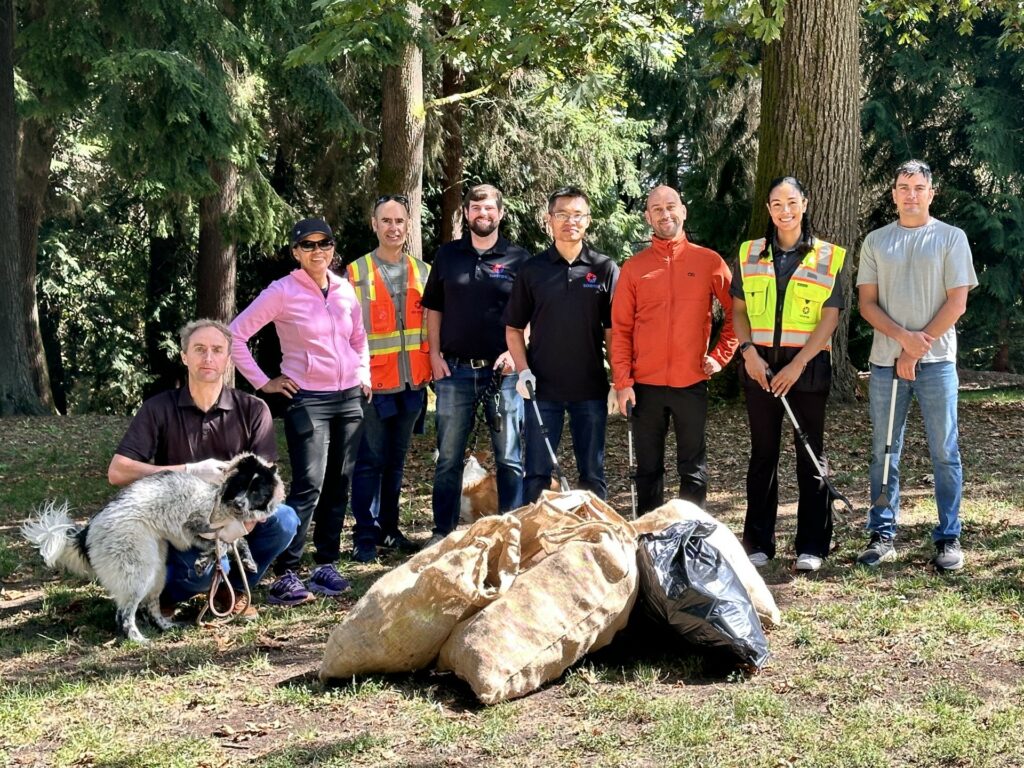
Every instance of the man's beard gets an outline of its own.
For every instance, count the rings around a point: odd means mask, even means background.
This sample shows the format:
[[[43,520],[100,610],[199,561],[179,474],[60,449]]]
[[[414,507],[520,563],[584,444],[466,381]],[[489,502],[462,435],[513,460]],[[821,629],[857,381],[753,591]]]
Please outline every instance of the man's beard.
[[[475,234],[481,237],[485,237],[496,231],[499,225],[499,221],[495,220],[487,220],[478,218],[469,223],[469,229]]]

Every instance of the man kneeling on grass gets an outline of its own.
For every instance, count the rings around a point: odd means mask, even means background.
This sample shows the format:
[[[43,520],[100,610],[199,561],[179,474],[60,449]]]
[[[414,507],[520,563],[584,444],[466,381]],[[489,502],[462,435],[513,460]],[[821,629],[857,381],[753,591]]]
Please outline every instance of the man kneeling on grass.
[[[108,479],[114,486],[123,486],[148,475],[165,470],[187,472],[208,481],[218,482],[229,458],[247,451],[273,462],[278,457],[270,410],[262,400],[224,385],[223,378],[230,355],[231,331],[219,321],[200,319],[181,328],[182,360],[188,371],[188,383],[179,389],[163,392],[145,401],[119,444],[108,469]],[[289,545],[298,527],[298,517],[292,508],[281,503],[267,520],[256,524],[246,538],[258,569],[250,578],[252,584],[258,583],[271,563]],[[178,603],[210,590],[215,563],[197,575],[194,564],[201,553],[194,548],[184,552],[169,548],[166,583],[160,598],[161,608],[170,616]],[[228,576],[237,594],[233,614],[250,621],[258,614],[248,602],[240,575],[230,571]],[[230,598],[224,584],[214,600],[226,605]]]

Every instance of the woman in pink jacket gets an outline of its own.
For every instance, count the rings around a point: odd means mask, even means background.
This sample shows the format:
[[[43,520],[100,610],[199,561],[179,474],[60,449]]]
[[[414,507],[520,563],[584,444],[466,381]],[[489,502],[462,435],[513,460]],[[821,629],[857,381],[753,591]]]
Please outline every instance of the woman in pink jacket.
[[[238,370],[258,391],[281,394],[291,400],[285,416],[285,430],[293,478],[287,502],[298,513],[300,524],[294,539],[273,565],[277,579],[270,589],[268,603],[291,606],[313,599],[312,592],[333,597],[350,587],[336,566],[362,416],[362,398],[370,395],[369,353],[360,304],[350,283],[329,270],[334,254],[333,232],[322,219],[303,219],[291,229],[291,253],[301,267],[269,285],[232,323],[232,358]],[[272,379],[259,368],[247,346],[248,340],[270,321],[274,323],[282,351],[281,374]],[[313,535],[315,568],[306,587],[297,574],[311,520],[315,520]]]

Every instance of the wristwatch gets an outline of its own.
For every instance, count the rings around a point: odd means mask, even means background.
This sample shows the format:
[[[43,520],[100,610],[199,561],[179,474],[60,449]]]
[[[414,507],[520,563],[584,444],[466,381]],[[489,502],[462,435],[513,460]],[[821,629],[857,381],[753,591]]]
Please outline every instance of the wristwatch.
[[[754,346],[754,343],[751,341],[747,341],[740,344],[739,348],[739,352],[741,356],[744,354],[747,349]]]

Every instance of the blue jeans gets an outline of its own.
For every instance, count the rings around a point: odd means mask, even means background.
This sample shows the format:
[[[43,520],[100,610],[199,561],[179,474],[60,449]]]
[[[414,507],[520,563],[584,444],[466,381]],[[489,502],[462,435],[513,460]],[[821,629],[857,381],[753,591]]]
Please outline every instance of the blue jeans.
[[[579,487],[591,491],[603,500],[607,494],[604,470],[604,456],[607,415],[607,401],[602,399],[570,402],[536,400],[544,426],[548,431],[552,449],[557,453],[561,438],[565,413],[569,414],[569,424],[579,476]],[[525,407],[529,410],[525,431],[526,454],[525,459],[524,501],[531,504],[538,499],[542,491],[549,488],[554,467],[532,404],[528,402]]]
[[[886,508],[871,507],[867,529],[886,537],[895,536],[899,506],[899,462],[911,399],[916,396],[920,406],[933,467],[938,523],[932,533],[933,541],[939,541],[959,537],[961,530],[959,515],[962,493],[962,465],[958,446],[957,401],[958,379],[954,362],[920,363],[914,381],[898,380],[887,494],[891,504]],[[881,489],[892,385],[893,367],[872,366],[869,389],[873,439],[870,473],[871,500],[878,499]]]
[[[353,537],[356,542],[377,543],[377,537],[398,532],[400,494],[406,457],[414,427],[421,413],[421,406],[409,407],[413,404],[403,399],[397,411],[382,419],[373,400],[363,405],[362,436],[353,474],[351,506],[355,521]]]
[[[285,433],[292,472],[292,482],[286,502],[295,509],[299,519],[299,527],[294,538],[274,564],[275,574],[280,575],[288,570],[297,571],[304,552],[309,525],[313,523],[314,560],[317,565],[336,562],[340,555],[340,544],[354,463],[359,444],[363,397],[357,386],[327,397],[294,398],[284,416]]]
[[[474,405],[478,394],[485,390],[492,376],[490,367],[476,369],[449,361],[451,376],[435,381],[438,443],[438,453],[432,498],[434,533],[446,535],[457,527],[460,512],[463,468],[466,450],[475,419]],[[505,512],[522,506],[522,484],[523,476],[521,438],[523,418],[523,400],[515,391],[516,374],[503,376],[500,391],[502,426],[500,432],[490,431],[496,466],[499,511]],[[495,405],[493,398],[488,397],[485,402],[488,414],[494,415]]]
[[[291,542],[299,526],[299,517],[290,506],[281,503],[267,520],[257,525],[246,538],[257,567],[256,574],[245,574],[251,587],[257,585],[272,562]],[[193,548],[183,552],[172,548],[168,551],[166,583],[160,599],[163,605],[172,605],[208,591],[212,582],[214,569],[213,562],[202,574],[196,574],[195,563],[199,556],[199,550]],[[239,575],[230,570],[234,564],[233,557],[223,557],[221,562],[236,592],[244,589]]]

